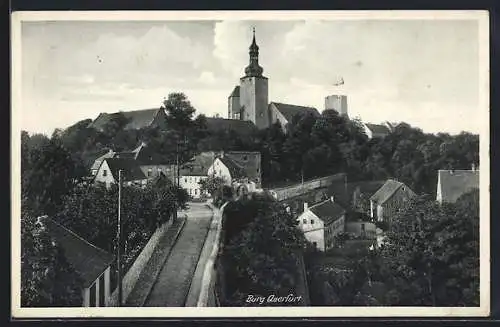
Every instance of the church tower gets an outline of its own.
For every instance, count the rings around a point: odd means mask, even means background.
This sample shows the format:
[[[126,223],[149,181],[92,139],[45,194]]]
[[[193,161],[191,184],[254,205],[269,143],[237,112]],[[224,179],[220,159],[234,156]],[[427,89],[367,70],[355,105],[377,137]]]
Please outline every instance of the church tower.
[[[239,98],[241,107],[240,112],[240,120],[250,120],[260,129],[266,128],[270,125],[269,120],[270,119],[268,111],[268,78],[262,75],[264,69],[258,64],[259,48],[256,43],[255,34],[255,29],[253,29],[253,40],[249,50],[249,64],[245,69],[245,76],[240,78]]]

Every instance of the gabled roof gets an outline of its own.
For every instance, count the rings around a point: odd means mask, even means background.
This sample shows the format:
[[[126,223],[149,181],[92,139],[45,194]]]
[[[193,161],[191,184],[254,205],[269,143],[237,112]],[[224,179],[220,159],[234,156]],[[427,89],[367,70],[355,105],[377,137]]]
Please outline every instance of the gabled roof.
[[[128,158],[108,158],[104,160],[107,162],[107,163],[115,180],[118,181],[119,175],[118,176],[119,170],[122,170],[122,181],[133,181],[146,179],[146,177],[135,160]]]
[[[310,107],[300,106],[288,104],[273,102],[271,102],[270,105],[274,105],[279,112],[283,115],[288,122],[291,122],[294,116],[304,113],[310,113],[316,117],[320,116],[320,114],[317,109]]]
[[[218,158],[228,169],[230,173],[232,178],[237,178],[245,176],[245,170],[231,159],[225,156],[224,157],[220,157]]]
[[[386,126],[385,125],[377,124],[365,123],[366,127],[373,133],[378,134],[382,134],[386,135],[390,133],[390,129]]]
[[[224,156],[231,160],[237,165],[243,169],[245,176],[254,179],[258,177],[260,179],[261,175],[260,170],[261,164],[260,159],[261,161],[261,156],[260,152],[254,151],[228,151],[224,152]]]
[[[150,126],[157,114],[164,109],[158,108],[153,109],[148,109],[129,111],[122,112],[116,113],[102,113],[87,127],[92,127],[99,130],[103,128],[111,119],[121,113],[127,118],[128,122],[124,127],[124,129],[138,129]]]
[[[328,224],[338,219],[347,212],[342,206],[341,206],[335,202],[332,202],[330,199],[310,207],[309,210],[313,213],[326,224]]]
[[[479,188],[479,170],[438,170],[438,195],[440,191],[442,202],[448,202],[453,203],[462,195],[470,191],[475,188]]]
[[[111,158],[114,156],[115,152],[111,150],[107,150],[104,154],[100,155],[99,157],[95,159],[91,167],[91,170],[95,170],[99,169],[100,166],[103,161],[107,158]]]
[[[404,184],[395,180],[389,179],[388,179],[381,188],[370,197],[370,201],[374,201],[378,204],[382,204],[386,202],[398,189],[404,185]]]
[[[180,169],[180,176],[207,176],[209,167],[212,165],[215,158],[215,152],[202,152],[194,157],[193,161],[186,164],[186,166]]]
[[[83,280],[83,286],[88,287],[109,267],[114,260],[114,256],[107,252],[91,244],[73,232],[48,217],[45,217],[40,220],[46,229],[49,235],[54,238],[57,244],[63,249],[65,258],[73,267]]]
[[[209,132],[228,131],[232,131],[239,134],[247,135],[257,130],[256,126],[250,121],[219,118],[207,117],[206,120],[207,128]]]
[[[235,87],[230,95],[230,97],[239,97],[240,95],[240,86],[235,86]]]

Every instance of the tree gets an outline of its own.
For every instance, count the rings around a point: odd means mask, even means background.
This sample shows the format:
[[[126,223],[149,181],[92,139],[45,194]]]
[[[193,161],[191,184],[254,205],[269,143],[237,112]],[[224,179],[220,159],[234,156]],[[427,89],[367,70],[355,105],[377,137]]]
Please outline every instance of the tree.
[[[195,118],[196,109],[192,105],[185,94],[181,93],[170,93],[163,103],[163,107],[166,112],[166,120],[167,132],[162,134],[161,141],[171,149],[172,156],[172,160],[176,160],[175,156],[179,154],[179,162],[183,164],[191,160],[198,151],[197,144],[206,134],[206,118],[202,114]]]
[[[53,139],[39,147],[35,147],[29,152],[29,156],[23,159],[30,163],[23,168],[22,174],[23,186],[22,192],[29,202],[29,206],[33,208],[37,214],[54,214],[62,203],[63,198],[79,181],[86,174],[83,165],[64,148],[57,139]]]
[[[224,211],[223,225],[224,237],[223,259],[225,264],[225,274],[231,305],[246,306],[244,294],[285,296],[298,290],[297,286],[299,282],[297,261],[305,245],[303,235],[296,227],[297,221],[277,203],[266,197],[254,195],[252,199],[244,199],[229,204]]]
[[[67,261],[62,250],[59,246],[49,235],[42,225],[37,223],[35,216],[23,204],[21,214],[21,306],[26,307],[54,307],[81,306],[83,302],[81,290],[82,290],[82,280],[71,265]]]
[[[200,192],[208,192],[211,196],[215,198],[220,193],[225,182],[221,177],[210,175],[212,176],[209,176],[205,179],[200,180],[199,185],[200,183]]]
[[[418,197],[411,202],[407,209],[400,212],[394,220],[380,253],[383,263],[377,270],[389,287],[391,296],[387,304],[394,305],[468,306],[479,304],[478,284],[479,262],[478,229],[479,214],[478,205],[478,192],[462,196],[456,204],[440,206],[427,196]]]

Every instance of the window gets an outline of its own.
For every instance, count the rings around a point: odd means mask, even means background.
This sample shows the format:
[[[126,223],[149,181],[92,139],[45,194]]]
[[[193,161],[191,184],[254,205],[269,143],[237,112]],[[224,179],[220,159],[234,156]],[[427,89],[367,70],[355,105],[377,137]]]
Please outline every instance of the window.
[[[311,219],[311,224],[314,224],[314,219]]]
[[[187,183],[187,178],[184,178],[184,183]]]
[[[102,175],[104,177],[108,176],[107,175],[107,170],[104,169]]]
[[[307,220],[305,219],[303,219],[303,224],[307,224]]]
[[[148,174],[147,172],[148,177],[151,177],[152,173],[152,169],[148,169]]]
[[[195,191],[195,195],[198,195],[198,189],[193,190]]]
[[[249,158],[245,155],[243,158],[244,161],[247,161],[248,159]]]
[[[365,229],[365,224],[361,224],[361,229],[364,233]]]

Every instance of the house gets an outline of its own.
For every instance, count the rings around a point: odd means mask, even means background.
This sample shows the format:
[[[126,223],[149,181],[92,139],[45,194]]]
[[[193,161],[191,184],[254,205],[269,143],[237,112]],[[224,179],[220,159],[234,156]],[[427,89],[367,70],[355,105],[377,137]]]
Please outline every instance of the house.
[[[111,149],[108,150],[108,151],[100,156],[96,159],[94,161],[90,169],[92,177],[93,176],[95,176],[100,166],[104,160],[104,159],[108,158],[112,158],[115,154],[115,152]]]
[[[436,199],[439,203],[447,202],[448,203],[453,203],[462,195],[476,188],[479,188],[479,170],[474,168],[470,170],[438,170],[438,177]]]
[[[83,283],[82,295],[83,299],[82,307],[104,307],[108,305],[110,294],[110,277],[111,265],[114,261],[114,256],[107,252],[91,244],[73,232],[46,216],[39,217],[39,221],[53,239],[63,250],[65,258],[69,262],[81,279]]]
[[[269,109],[270,119],[272,123],[279,122],[284,132],[288,131],[287,130],[287,125],[293,121],[294,117],[301,115],[305,115],[309,114],[315,117],[321,116],[317,109],[310,107],[274,102],[269,103]]]
[[[131,151],[133,153],[133,157],[146,177],[149,179],[154,179],[162,175],[167,177],[171,180],[173,180],[175,173],[175,169],[176,165],[163,157],[148,147],[146,143],[142,142],[138,147]]]
[[[174,180],[175,169],[175,165],[169,162],[153,151],[148,147],[146,143],[142,142],[139,146],[132,150],[128,151],[115,152],[111,150],[96,159],[91,168],[92,175],[95,176],[104,159],[111,158],[118,158],[135,160],[144,174],[149,179],[154,179],[162,175],[167,176],[170,180]]]
[[[209,172],[208,172],[210,167],[213,163],[215,159],[216,155],[214,152],[203,152],[194,157],[192,162],[189,163],[180,169],[180,174],[179,185],[186,190],[191,197],[195,198],[199,198],[204,196],[208,196],[209,194],[205,192],[201,192],[201,188],[200,181],[208,178]]]
[[[363,126],[365,134],[367,135],[369,139],[376,138],[381,138],[385,137],[391,133],[391,130],[385,125],[379,124],[363,123]]]
[[[236,194],[241,195],[253,192],[260,188],[261,183],[260,154],[259,152],[220,152],[217,155],[213,163],[208,170],[208,175],[212,175],[221,178],[225,181],[226,185],[230,185],[236,192]]]
[[[305,238],[316,246],[319,250],[324,251],[332,248],[335,244],[335,237],[344,232],[346,210],[337,203],[335,203],[333,197],[329,199],[308,208],[308,204],[304,202],[304,211],[298,218],[298,226],[304,234]]]
[[[103,131],[106,124],[110,122],[113,118],[117,118],[121,114],[125,117],[126,121],[124,127],[125,130],[130,129],[140,129],[148,127],[165,127],[165,120],[166,114],[164,108],[155,108],[153,109],[147,109],[130,111],[113,113],[100,113],[96,119],[88,125],[89,128],[93,128],[100,131]]]
[[[125,185],[131,185],[146,186],[148,178],[144,174],[135,160],[131,158],[105,158],[94,178],[94,183],[104,183],[109,188],[113,184],[118,183],[120,169],[122,172],[122,183]]]
[[[389,222],[392,218],[410,199],[416,195],[410,188],[403,183],[389,178],[378,191],[370,197],[370,214],[371,218],[378,221]]]

